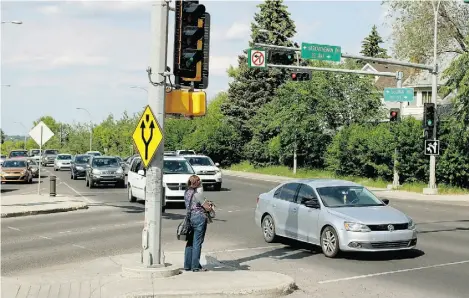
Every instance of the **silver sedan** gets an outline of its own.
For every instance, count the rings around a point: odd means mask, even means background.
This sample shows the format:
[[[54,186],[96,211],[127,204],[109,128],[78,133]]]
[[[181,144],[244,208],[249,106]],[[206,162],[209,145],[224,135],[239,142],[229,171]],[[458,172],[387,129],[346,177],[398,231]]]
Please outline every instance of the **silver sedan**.
[[[277,236],[289,238],[315,245],[320,245],[325,256],[334,257],[341,251],[366,251],[370,252],[381,251],[408,250],[414,248],[417,243],[417,233],[413,220],[405,214],[400,211],[388,206],[389,200],[380,200],[371,192],[361,185],[349,181],[326,179],[304,179],[302,180],[294,180],[283,183],[266,193],[262,193],[258,198],[255,213],[256,224],[261,227],[266,242],[274,242]]]

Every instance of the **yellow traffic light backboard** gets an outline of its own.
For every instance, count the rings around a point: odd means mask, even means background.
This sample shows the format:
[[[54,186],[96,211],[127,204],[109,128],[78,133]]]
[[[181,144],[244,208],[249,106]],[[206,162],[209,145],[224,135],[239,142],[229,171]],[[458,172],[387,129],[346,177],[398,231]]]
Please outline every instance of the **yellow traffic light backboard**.
[[[195,91],[191,92],[187,90],[181,89],[176,89],[167,94],[166,92],[165,111],[168,114],[178,114],[186,116],[204,116],[206,113],[206,93],[203,91]]]
[[[163,137],[163,132],[157,120],[150,107],[148,105],[144,111],[135,129],[132,137],[135,145],[146,168],[147,168],[162,141]]]

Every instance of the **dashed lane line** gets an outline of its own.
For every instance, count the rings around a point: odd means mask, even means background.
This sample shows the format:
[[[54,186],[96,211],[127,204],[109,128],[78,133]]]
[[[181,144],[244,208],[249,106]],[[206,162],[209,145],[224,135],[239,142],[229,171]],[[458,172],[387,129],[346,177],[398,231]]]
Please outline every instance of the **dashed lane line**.
[[[22,231],[18,228],[15,228],[15,227],[8,226],[9,229],[17,231]]]

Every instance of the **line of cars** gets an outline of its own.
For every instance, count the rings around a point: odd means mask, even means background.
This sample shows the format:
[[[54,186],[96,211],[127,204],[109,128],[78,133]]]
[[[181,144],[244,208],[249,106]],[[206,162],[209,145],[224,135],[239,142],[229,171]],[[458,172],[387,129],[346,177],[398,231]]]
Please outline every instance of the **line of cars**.
[[[39,164],[35,160],[31,159],[29,154],[27,150],[11,150],[8,156],[2,155],[0,161],[0,179],[2,183],[15,182],[32,183],[34,178],[39,177]]]
[[[197,154],[192,150],[180,150],[173,152],[165,152],[163,160],[163,188],[165,200],[163,204],[163,213],[167,202],[172,202],[179,203],[184,202],[184,195],[189,177],[196,174],[201,178],[203,188],[206,189],[210,187],[218,191],[222,189],[222,174],[218,163],[214,163],[212,159],[205,155]],[[146,185],[146,170],[140,157],[136,155],[125,159],[127,166],[127,181],[128,199],[130,202],[145,201]]]

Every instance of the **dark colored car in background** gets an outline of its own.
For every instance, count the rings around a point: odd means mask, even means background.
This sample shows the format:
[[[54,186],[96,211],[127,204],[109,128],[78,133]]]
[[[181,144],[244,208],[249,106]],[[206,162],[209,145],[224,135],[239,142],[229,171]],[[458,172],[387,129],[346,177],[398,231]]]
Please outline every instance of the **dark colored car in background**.
[[[53,149],[47,149],[43,151],[42,160],[42,162],[41,160],[43,166],[54,165],[55,159],[58,154],[59,154],[59,150]]]
[[[28,156],[28,151],[26,150],[12,150],[9,154],[8,158],[27,158]]]
[[[116,157],[110,156],[92,156],[89,160],[88,164],[86,168],[86,186],[92,188],[99,184],[105,184],[107,185],[112,184],[117,187],[126,188],[124,172],[119,161]]]
[[[71,179],[76,180],[80,177],[85,177],[86,175],[86,168],[88,163],[91,156],[84,154],[77,154],[79,155],[75,155],[72,159],[71,166]]]

